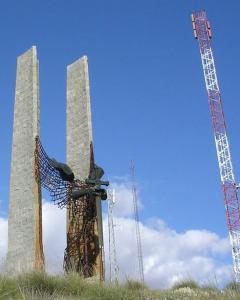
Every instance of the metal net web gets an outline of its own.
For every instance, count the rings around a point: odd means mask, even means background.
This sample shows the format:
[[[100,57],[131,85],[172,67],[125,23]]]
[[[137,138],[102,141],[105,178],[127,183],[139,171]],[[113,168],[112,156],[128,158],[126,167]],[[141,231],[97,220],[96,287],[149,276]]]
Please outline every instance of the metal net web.
[[[63,265],[65,272],[76,272],[85,278],[93,276],[96,271],[96,264],[99,253],[99,242],[98,237],[96,234],[96,222],[97,218],[96,205],[96,197],[92,194],[86,194],[76,199],[72,197],[72,193],[73,189],[85,189],[89,191],[91,187],[83,181],[75,179],[71,182],[62,179],[59,171],[53,166],[52,161],[48,156],[44,149],[38,136],[37,135],[36,140],[35,161],[36,159],[35,175],[41,186],[50,192],[51,200],[61,208],[66,207],[68,216],[67,229],[67,246],[64,253],[64,261]],[[93,165],[93,155],[91,164]]]
[[[51,160],[46,153],[44,149],[38,136],[36,138],[36,144],[35,157],[36,165],[35,174],[37,178],[40,182],[42,187],[46,189],[50,192],[51,200],[61,208],[68,206],[71,187],[71,183],[67,181],[63,181],[58,170],[52,166]]]

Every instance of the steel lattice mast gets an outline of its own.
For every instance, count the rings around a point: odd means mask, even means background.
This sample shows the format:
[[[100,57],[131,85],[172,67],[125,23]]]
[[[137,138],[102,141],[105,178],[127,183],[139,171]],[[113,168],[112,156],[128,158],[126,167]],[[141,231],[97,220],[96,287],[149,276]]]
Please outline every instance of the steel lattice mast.
[[[130,166],[130,170],[132,182],[132,187],[133,207],[133,211],[135,222],[136,237],[137,241],[138,261],[139,271],[140,281],[143,285],[144,283],[144,273],[143,262],[142,247],[140,231],[139,224],[139,218],[138,207],[137,194],[135,182],[135,166],[133,161],[131,161]]]
[[[232,249],[233,263],[236,281],[240,283],[240,220],[239,205],[237,191],[238,187],[235,181],[227,135],[221,96],[219,88],[213,54],[210,41],[212,36],[211,31],[210,24],[207,19],[205,11],[200,11],[192,14],[192,22],[195,38],[198,39],[204,75],[206,87],[208,95],[211,116],[217,154],[222,187],[223,191],[227,222]]]

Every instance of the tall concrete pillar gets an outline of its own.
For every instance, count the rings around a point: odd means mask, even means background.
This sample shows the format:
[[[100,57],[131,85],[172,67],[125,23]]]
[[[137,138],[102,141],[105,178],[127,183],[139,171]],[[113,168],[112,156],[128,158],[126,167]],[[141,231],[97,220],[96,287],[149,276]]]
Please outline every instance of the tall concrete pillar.
[[[41,197],[41,189],[39,183],[35,178],[35,161],[34,157],[35,149],[35,138],[39,133],[39,86],[38,63],[36,47],[34,46],[17,58],[17,73],[15,98],[14,117],[11,166],[10,191],[9,206],[8,249],[6,267],[8,273],[13,274],[17,274],[42,269],[44,263],[42,241],[42,220]]]
[[[91,160],[92,128],[89,83],[88,66],[87,57],[85,55],[67,67],[67,163],[72,169],[77,179],[84,180],[89,176]],[[82,208],[83,209],[92,211],[92,217],[95,213],[96,217],[94,227],[94,238],[90,246],[89,261],[93,266],[93,276],[103,276],[102,251],[103,247],[102,228],[102,216],[100,199],[96,199],[94,203],[88,204],[94,206]],[[82,224],[84,217],[79,215],[73,217],[71,209],[68,209],[67,220],[67,229],[68,235],[67,240],[68,244],[67,246],[71,248],[70,244],[77,232],[83,231]],[[74,257],[73,253],[77,251],[77,249],[69,249],[69,258],[72,263],[73,271],[77,270],[77,265],[82,257]],[[83,255],[84,250],[81,245],[83,241],[80,241],[80,248],[78,252],[80,252],[80,256]],[[76,244],[72,247],[77,247]]]

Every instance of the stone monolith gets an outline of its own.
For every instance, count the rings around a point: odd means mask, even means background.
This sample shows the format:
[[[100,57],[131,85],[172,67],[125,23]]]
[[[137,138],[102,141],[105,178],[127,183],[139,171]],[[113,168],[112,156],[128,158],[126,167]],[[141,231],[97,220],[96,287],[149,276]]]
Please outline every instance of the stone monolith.
[[[37,52],[34,46],[17,58],[17,71],[15,96],[14,117],[11,168],[9,206],[8,239],[8,249],[6,265],[7,272],[14,275],[19,273],[35,271],[43,268],[44,262],[42,240],[42,218],[41,195],[41,190],[39,182],[35,179],[35,138],[39,133],[39,81]]]

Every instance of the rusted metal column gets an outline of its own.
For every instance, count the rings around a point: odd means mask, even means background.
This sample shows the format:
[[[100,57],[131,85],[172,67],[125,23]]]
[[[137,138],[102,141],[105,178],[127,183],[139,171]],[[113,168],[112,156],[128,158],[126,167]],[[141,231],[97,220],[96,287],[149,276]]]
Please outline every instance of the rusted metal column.
[[[86,277],[91,277],[96,276],[102,281],[104,277],[103,258],[102,216],[100,199],[98,199],[94,196],[84,196],[76,201],[74,205],[70,205],[67,211],[67,247],[65,253],[64,267],[66,271],[72,271],[77,272]],[[67,163],[74,172],[75,177],[83,181],[88,178],[94,162],[92,144],[92,128],[88,68],[87,57],[84,56],[68,66],[67,71]]]

